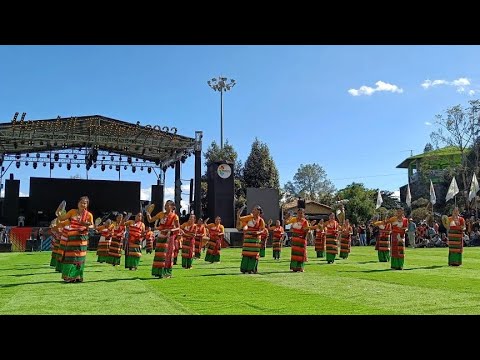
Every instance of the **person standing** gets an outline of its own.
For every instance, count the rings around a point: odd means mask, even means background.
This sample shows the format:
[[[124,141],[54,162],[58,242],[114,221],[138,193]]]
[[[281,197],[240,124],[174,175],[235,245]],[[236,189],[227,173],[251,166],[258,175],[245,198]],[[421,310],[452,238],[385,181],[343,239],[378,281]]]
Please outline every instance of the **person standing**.
[[[387,220],[388,223],[391,223],[392,227],[391,242],[392,242],[391,249],[391,268],[397,270],[402,270],[404,266],[405,248],[405,233],[408,228],[408,219],[404,217],[404,209],[401,207],[399,207],[395,216]]]
[[[447,218],[444,224],[448,231],[448,248],[449,246],[448,265],[451,266],[458,266],[462,265],[463,243],[463,234],[466,228],[465,222],[464,218],[459,215],[459,208],[455,207],[453,211],[451,216]]]
[[[251,214],[241,217],[242,207],[237,213],[237,230],[242,231],[243,229],[243,237],[242,258],[240,266],[240,271],[243,273],[257,273],[258,269],[258,263],[260,247],[261,235],[263,232],[265,227],[265,223],[263,219],[260,215],[262,210],[260,206],[256,205],[252,209]]]
[[[83,275],[89,235],[89,229],[93,227],[93,215],[87,210],[89,203],[89,198],[86,196],[82,196],[77,205],[77,209],[71,209],[65,214],[60,214],[60,209],[57,209],[58,221],[62,222],[68,219],[71,222],[63,228],[63,233],[66,238],[66,243],[61,260],[62,278],[65,282],[83,282]]]
[[[122,254],[122,245],[124,241],[126,229],[125,227],[123,214],[119,213],[116,217],[116,221],[114,222],[112,239],[108,250],[108,254],[107,263],[111,264],[114,266],[120,265],[121,258]]]
[[[262,234],[261,235],[261,245],[259,255],[259,257],[265,257],[266,253],[266,250],[267,242],[269,234],[268,227],[265,227],[265,228]],[[260,214],[263,220],[263,209]]]
[[[315,228],[316,232],[315,241],[315,249],[317,256],[317,258],[323,258],[325,255],[325,238],[326,240],[324,225],[325,227],[324,221],[325,220],[321,219]]]
[[[180,231],[182,235],[183,239],[182,246],[182,267],[188,269],[192,268],[193,261],[195,249],[195,239],[197,227],[196,220],[196,216],[193,214],[191,214],[188,221],[180,226]]]
[[[128,227],[128,240],[127,247],[125,251],[125,268],[128,268],[130,270],[137,270],[142,255],[141,248],[141,244],[145,235],[145,225],[143,222],[143,213],[138,213],[135,218],[135,220],[130,220],[125,222],[125,227]]]
[[[337,239],[339,230],[340,230],[338,222],[335,219],[335,215],[332,211],[329,216],[329,220],[325,223],[326,248],[326,257],[327,263],[334,263],[337,253],[338,255],[338,250]]]
[[[103,225],[97,227],[96,230],[100,233],[100,237],[97,248],[97,262],[102,263],[107,262],[109,255],[109,248],[111,240],[113,233],[114,224],[112,223],[110,219],[107,219]]]
[[[307,253],[307,233],[309,232],[310,228],[308,221],[305,217],[305,208],[298,208],[297,212],[297,216],[291,218],[286,221],[286,224],[291,224],[292,239],[291,242],[291,254],[290,269],[294,272],[304,272],[304,268],[305,264],[308,260]]]
[[[58,222],[57,223],[55,219],[50,226],[51,233],[52,235],[51,239],[52,243],[52,252],[51,257],[50,266],[55,267],[55,271],[61,272],[61,259],[63,255],[63,251],[60,251],[60,242],[62,238],[63,227],[70,223],[69,219],[62,222]]]
[[[221,223],[221,219],[220,216],[216,216],[214,224],[206,224],[209,234],[209,240],[207,244],[207,253],[205,257],[205,261],[212,263],[216,262],[220,262],[221,245],[224,235],[224,227]]]
[[[351,237],[353,233],[353,231],[352,227],[351,227],[348,219],[344,219],[346,220],[341,228],[341,235],[340,254],[340,258],[345,259],[347,259],[349,255],[351,248]]]
[[[158,219],[159,223],[157,228],[160,232],[156,241],[155,254],[152,266],[152,275],[161,278],[172,278],[173,253],[175,245],[175,240],[179,230],[180,229],[179,218],[175,211],[175,204],[169,199],[165,204],[165,212],[159,212],[153,217],[151,217],[149,212],[147,212],[147,219],[149,222],[153,222]]]
[[[360,223],[358,229],[360,244],[360,246],[365,246],[367,245],[366,240],[366,228],[364,223]]]
[[[382,220],[376,222],[373,224],[379,228],[378,239],[376,246],[376,250],[378,251],[378,258],[379,262],[390,262],[390,239],[392,231],[392,224]]]
[[[408,236],[409,244],[412,248],[415,248],[415,240],[416,228],[417,228],[416,224],[411,217],[410,219],[409,217],[408,233],[407,231]]]
[[[204,224],[203,219],[199,218],[197,222],[196,232],[195,239],[195,258],[200,260],[201,256],[202,249],[203,243],[203,239],[207,237],[207,232]]]
[[[272,237],[273,258],[276,260],[280,260],[281,251],[282,247],[282,240],[285,233],[284,229],[281,225],[281,224],[280,220],[276,220],[275,225],[276,226],[271,226],[272,222],[271,218],[268,223],[269,227],[269,229],[273,232]]]
[[[154,234],[150,226],[149,226],[147,227],[146,228],[146,232],[145,236],[146,242],[146,252],[147,254],[151,254],[153,252]]]

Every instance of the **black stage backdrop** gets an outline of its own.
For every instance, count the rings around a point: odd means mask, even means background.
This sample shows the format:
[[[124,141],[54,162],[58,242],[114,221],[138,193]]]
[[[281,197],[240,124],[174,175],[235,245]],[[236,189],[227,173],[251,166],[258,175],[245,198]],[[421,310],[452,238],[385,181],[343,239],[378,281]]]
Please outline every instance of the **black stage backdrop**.
[[[132,212],[134,215],[140,211],[140,193],[141,183],[134,181],[118,181],[96,180],[70,179],[42,178],[31,177],[30,180],[30,186],[29,197],[31,210],[36,214],[40,212],[49,219],[53,219],[55,211],[62,200],[66,200],[66,211],[77,207],[78,200],[82,196],[88,196],[90,200],[89,211],[93,213],[94,218],[101,216],[104,212],[115,211],[121,211]]]

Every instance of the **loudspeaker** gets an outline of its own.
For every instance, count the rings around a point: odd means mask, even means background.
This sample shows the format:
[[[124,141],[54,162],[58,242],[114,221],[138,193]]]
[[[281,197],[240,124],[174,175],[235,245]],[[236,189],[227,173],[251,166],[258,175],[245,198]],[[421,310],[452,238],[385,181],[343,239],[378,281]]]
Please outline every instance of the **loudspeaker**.
[[[152,213],[152,217],[153,216],[157,213],[163,210],[164,202],[164,185],[159,184],[155,185],[152,185],[151,190],[151,203],[156,205]]]
[[[243,232],[230,232],[230,247],[242,247],[243,245]]]
[[[7,225],[16,226],[18,221],[19,211],[19,194],[20,180],[7,179],[5,182],[5,188],[4,211],[4,216],[6,219]]]
[[[208,204],[208,211],[207,213],[211,223],[213,223],[216,216],[220,216],[222,220],[222,224],[227,228],[231,228],[235,227],[234,205],[234,168],[233,164],[225,161],[210,163],[207,171],[207,178],[208,190],[207,194]]]
[[[258,205],[262,208],[263,212],[263,217],[267,225],[269,219],[272,219],[274,225],[276,220],[283,220],[279,218],[280,211],[279,200],[279,191],[275,189],[267,188],[247,188],[246,194],[247,196],[247,213],[251,213],[250,212],[254,205]]]

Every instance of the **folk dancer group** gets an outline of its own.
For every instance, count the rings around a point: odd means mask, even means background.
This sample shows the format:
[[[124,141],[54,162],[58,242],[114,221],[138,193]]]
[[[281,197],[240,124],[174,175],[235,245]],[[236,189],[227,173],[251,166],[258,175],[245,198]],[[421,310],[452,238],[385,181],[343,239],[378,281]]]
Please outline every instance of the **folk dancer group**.
[[[146,238],[146,251],[151,253],[155,243],[155,252],[152,268],[152,275],[161,278],[171,278],[173,261],[181,248],[182,268],[192,269],[193,260],[201,257],[202,248],[206,248],[205,261],[212,263],[219,262],[225,230],[220,217],[216,216],[214,224],[208,224],[208,220],[197,219],[192,213],[187,222],[181,225],[173,202],[169,200],[165,204],[165,210],[151,216],[153,205],[147,206],[146,217],[149,224],[158,220],[158,235],[155,240],[151,227],[145,227],[142,213],[138,213],[134,220],[124,219],[122,214],[118,215],[114,223],[108,220],[102,225],[93,223],[93,216],[88,210],[89,198],[83,195],[75,208],[67,212],[61,206],[56,210],[57,217],[52,223],[53,247],[50,265],[57,271],[62,273],[62,279],[66,282],[83,282],[84,271],[89,229],[95,228],[101,235],[97,252],[99,262],[105,262],[115,266],[120,264],[123,243],[125,243],[125,269],[137,270],[142,254],[142,242]],[[305,210],[300,207],[297,211],[297,216],[286,219],[285,225],[290,224],[292,234],[291,247],[290,270],[294,272],[304,272],[307,260],[307,233],[311,230],[315,230],[315,250],[318,258],[326,256],[327,263],[333,264],[338,254],[342,259],[347,259],[351,249],[352,228],[342,206],[336,221],[334,212],[330,214],[328,221],[321,221],[316,225],[305,218]],[[257,273],[259,259],[264,253],[268,231],[272,231],[273,258],[279,261],[282,247],[282,241],[285,231],[278,219],[273,227],[271,219],[266,227],[262,208],[256,204],[249,215],[241,216],[242,208],[237,212],[237,229],[243,232],[243,243],[240,269],[241,273]],[[403,208],[398,208],[395,216],[374,223],[379,229],[378,241],[375,248],[378,252],[379,263],[391,261],[391,269],[403,270],[405,254],[405,233],[408,227],[408,220],[404,215]],[[465,229],[465,220],[459,215],[459,211],[456,207],[450,217],[443,215],[442,220],[448,231],[449,245],[448,265],[457,266],[462,265],[463,243],[462,235]],[[128,239],[124,238],[128,228]]]

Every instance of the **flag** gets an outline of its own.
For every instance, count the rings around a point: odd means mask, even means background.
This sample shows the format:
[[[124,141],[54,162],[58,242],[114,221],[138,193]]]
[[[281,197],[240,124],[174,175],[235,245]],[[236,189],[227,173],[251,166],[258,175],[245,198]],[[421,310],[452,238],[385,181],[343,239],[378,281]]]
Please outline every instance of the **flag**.
[[[475,173],[473,173],[473,175],[470,189],[469,198],[468,197],[469,201],[470,201],[475,198],[477,192],[480,190],[478,181]]]
[[[433,206],[436,202],[436,196],[434,187],[432,182],[430,179],[430,201],[432,204]]]
[[[407,187],[406,198],[406,203],[409,208],[411,207],[411,196],[410,187],[408,183]]]
[[[446,195],[446,201],[448,201],[454,197],[459,191],[455,178],[454,176],[450,185]]]
[[[378,190],[378,192],[376,204],[376,209],[378,209],[381,205],[383,201],[380,193],[380,190]]]

